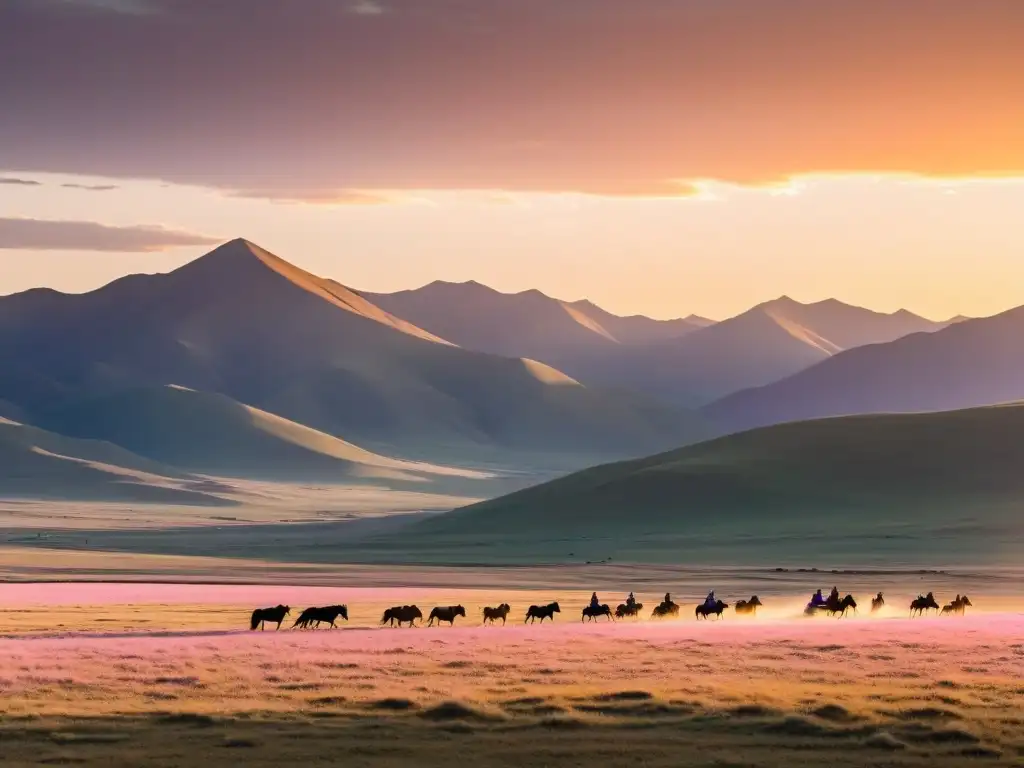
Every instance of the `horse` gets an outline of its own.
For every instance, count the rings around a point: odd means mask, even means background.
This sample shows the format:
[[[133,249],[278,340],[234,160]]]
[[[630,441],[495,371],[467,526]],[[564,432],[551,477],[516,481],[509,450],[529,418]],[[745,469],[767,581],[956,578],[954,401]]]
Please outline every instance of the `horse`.
[[[414,605],[406,605],[404,606],[397,606],[387,609],[384,613],[381,620],[381,625],[386,624],[393,626],[396,622],[400,628],[403,623],[408,623],[412,628],[416,619],[423,619],[422,613],[418,607]]]
[[[278,631],[285,617],[290,613],[290,606],[279,605],[275,607],[259,609],[254,610],[251,616],[250,626],[250,630],[254,631],[258,626],[261,627],[261,631],[265,630],[264,622],[269,621],[276,624]]]
[[[652,612],[652,618],[678,617],[680,609],[679,605],[671,601],[667,602],[663,602],[654,608]]]
[[[965,607],[973,605],[970,600],[966,595],[959,596],[950,603],[944,606],[941,610],[941,615],[955,614],[964,615],[965,613]]]
[[[439,625],[443,621],[448,622],[452,627],[457,616],[466,617],[465,608],[461,604],[456,606],[436,607],[432,609],[428,619],[428,626],[433,626],[433,623],[436,619]]]
[[[510,606],[506,602],[496,607],[483,607],[483,622],[486,626],[489,620],[493,624],[497,619],[501,619],[504,625],[506,622],[507,617],[511,610]]]
[[[640,611],[643,607],[643,603],[638,603],[628,604],[624,603],[617,606],[614,614],[616,618],[634,617],[638,617]]]
[[[307,628],[315,622],[317,628],[322,621],[328,623],[332,628],[336,627],[335,621],[340,616],[347,621],[348,617],[347,605],[336,605],[335,606],[319,607],[310,607],[303,611],[292,627]]]
[[[910,605],[910,617],[914,616],[915,612],[920,616],[924,615],[925,611],[934,609],[936,612],[940,612],[940,607],[937,603],[932,592],[928,592],[926,596],[920,596],[912,601]]]
[[[826,601],[825,609],[827,616],[833,616],[837,614],[839,618],[844,617],[849,609],[853,609],[855,614],[857,611],[857,604],[852,595],[847,594],[842,600],[830,598]]]
[[[601,616],[607,616],[610,621],[614,621],[611,609],[607,604],[602,604],[597,607],[587,606],[582,609],[581,622],[596,619]]]
[[[874,613],[880,610],[884,607],[885,603],[884,597],[882,592],[879,592],[876,597],[873,598],[871,602],[871,612]]]
[[[553,621],[554,613],[560,613],[560,608],[558,602],[554,602],[544,606],[531,605],[527,611],[524,623],[528,622],[532,624],[539,618],[542,624],[545,617]]]
[[[740,600],[735,605],[735,610],[737,614],[750,614],[755,615],[758,607],[763,605],[756,594],[749,600]]]
[[[716,600],[715,606],[708,606],[704,604],[697,605],[695,609],[695,616],[698,620],[703,619],[707,619],[709,615],[714,615],[719,618],[721,618],[726,608],[729,608],[728,604],[720,600]]]

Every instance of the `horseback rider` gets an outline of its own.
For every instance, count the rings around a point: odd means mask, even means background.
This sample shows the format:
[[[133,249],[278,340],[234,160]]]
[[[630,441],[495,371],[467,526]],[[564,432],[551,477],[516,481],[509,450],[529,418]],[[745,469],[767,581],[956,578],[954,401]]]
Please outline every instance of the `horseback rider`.
[[[709,593],[704,602],[704,608],[714,609],[717,605],[717,601],[715,597],[714,590],[709,592]]]
[[[840,599],[839,592],[837,587],[833,586],[828,599],[829,602],[838,602]]]
[[[592,595],[590,601],[590,609],[599,609],[600,605],[596,591]]]
[[[636,600],[633,592],[631,591],[628,596],[626,600],[626,605],[631,608],[634,608],[636,605]]]
[[[671,600],[670,593],[666,592],[664,597],[663,604],[664,605],[669,605],[673,602]]]
[[[821,589],[818,589],[812,596],[808,605],[813,608],[817,608],[826,605],[826,602],[822,594]]]

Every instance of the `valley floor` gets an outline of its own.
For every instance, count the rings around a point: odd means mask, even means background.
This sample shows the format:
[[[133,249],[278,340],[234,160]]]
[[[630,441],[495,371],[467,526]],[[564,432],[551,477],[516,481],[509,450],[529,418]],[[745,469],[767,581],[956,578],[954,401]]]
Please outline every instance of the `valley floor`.
[[[1024,690],[1018,677],[1024,658],[1024,599],[971,595],[981,609],[963,618],[907,620],[899,606],[912,587],[893,592],[888,614],[839,620],[797,618],[802,596],[777,596],[756,619],[728,616],[719,622],[674,621],[580,624],[579,610],[589,593],[554,589],[373,588],[299,587],[281,585],[11,584],[0,586],[0,728],[6,766],[61,764],[116,766],[335,764],[370,766],[471,764],[485,766],[552,765],[736,766],[867,765],[915,766],[1016,765],[1024,758]],[[337,630],[249,632],[250,608],[280,601],[296,606],[348,602],[352,619]],[[409,601],[424,607],[461,601],[468,613],[454,628],[381,629],[376,626],[383,607]],[[525,626],[520,621],[527,604],[558,599],[563,609],[553,624]],[[509,626],[480,627],[480,607],[505,600],[514,607]],[[649,605],[660,596],[643,592],[637,596]]]

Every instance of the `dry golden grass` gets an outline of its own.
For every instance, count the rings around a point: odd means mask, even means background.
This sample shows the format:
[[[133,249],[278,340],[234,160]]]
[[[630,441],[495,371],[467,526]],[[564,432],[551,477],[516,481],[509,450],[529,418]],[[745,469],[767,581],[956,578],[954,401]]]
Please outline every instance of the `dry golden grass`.
[[[51,606],[17,605],[0,612],[0,736],[6,765],[261,765],[265,764],[440,765],[456,760],[475,765],[798,765],[960,765],[977,760],[1012,766],[1024,755],[1024,622],[1012,614],[974,614],[962,619],[803,621],[770,614],[749,621],[732,615],[720,622],[619,622],[613,625],[580,624],[581,593],[502,593],[420,589],[404,593],[428,613],[431,605],[463,602],[469,615],[453,629],[376,629],[382,608],[402,600],[396,591],[349,590],[351,621],[339,630],[248,632],[250,603],[226,601],[263,595],[269,605],[285,594],[286,587],[212,587],[198,600],[193,586],[176,595],[137,584],[96,592],[96,605],[60,604],[70,588],[52,584]],[[525,605],[558,598],[563,608],[554,625],[522,626]],[[506,599],[514,606],[509,627],[480,627],[480,606]],[[338,590],[294,590],[293,594],[323,603],[342,601]],[[131,606],[110,601],[136,589]]]

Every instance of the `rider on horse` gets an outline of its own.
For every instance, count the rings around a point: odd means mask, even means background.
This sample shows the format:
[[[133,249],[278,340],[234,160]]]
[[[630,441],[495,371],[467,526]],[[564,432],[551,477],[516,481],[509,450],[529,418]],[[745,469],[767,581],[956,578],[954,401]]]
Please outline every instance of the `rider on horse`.
[[[636,600],[633,592],[631,591],[628,596],[626,600],[626,605],[630,608],[634,608],[636,605]]]
[[[704,602],[704,607],[708,609],[714,609],[717,605],[717,601],[715,597],[714,590],[709,592],[709,593]]]
[[[600,604],[596,592],[593,592],[590,601],[590,609],[600,609]]]
[[[831,591],[828,600],[830,602],[837,602],[841,599],[837,587],[834,586]]]

